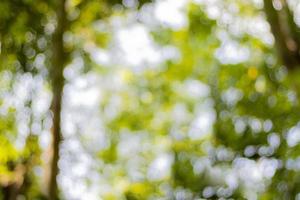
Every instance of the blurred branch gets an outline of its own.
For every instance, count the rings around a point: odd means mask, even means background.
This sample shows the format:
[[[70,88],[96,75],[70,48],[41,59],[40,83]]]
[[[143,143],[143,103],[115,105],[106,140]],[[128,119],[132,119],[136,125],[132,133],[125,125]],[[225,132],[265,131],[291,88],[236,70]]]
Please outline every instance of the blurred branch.
[[[264,0],[264,8],[266,15],[268,21],[275,39],[275,45],[283,63],[289,70],[294,69],[300,67],[299,44],[298,39],[295,39],[295,29],[296,25],[291,19],[291,13],[286,3],[283,3],[283,8],[279,10],[276,10],[273,5],[272,0]]]
[[[294,14],[293,12],[289,7],[287,3],[288,2],[286,2],[284,7],[286,15],[287,15],[288,24],[290,28],[291,33],[293,38],[296,42],[298,47],[298,51],[299,53],[300,43],[300,29],[296,23],[295,24],[294,18]]]

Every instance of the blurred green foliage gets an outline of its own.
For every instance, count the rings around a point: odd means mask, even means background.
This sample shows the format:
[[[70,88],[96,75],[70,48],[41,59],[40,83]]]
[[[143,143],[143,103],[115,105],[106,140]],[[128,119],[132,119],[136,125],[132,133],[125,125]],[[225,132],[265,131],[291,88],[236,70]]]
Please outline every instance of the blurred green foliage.
[[[299,168],[299,140],[292,146],[288,141],[292,128],[299,128],[299,72],[289,73],[281,63],[272,45],[262,40],[263,35],[256,35],[249,31],[234,32],[231,26],[237,20],[243,20],[263,16],[262,11],[249,1],[239,1],[225,0],[220,3],[221,13],[232,14],[232,21],[226,24],[222,22],[222,17],[216,18],[209,16],[206,4],[188,2],[185,8],[188,24],[178,30],[163,26],[159,26],[149,32],[156,45],[175,47],[180,53],[179,59],[168,60],[156,67],[149,67],[138,72],[132,68],[124,66],[105,66],[94,61],[90,56],[89,47],[109,49],[113,38],[110,21],[113,17],[127,18],[124,1],[112,0],[71,0],[67,3],[68,21],[64,41],[64,50],[69,53],[67,65],[71,65],[74,59],[81,57],[84,67],[83,74],[91,72],[111,80],[112,86],[114,77],[122,84],[121,89],[102,88],[102,99],[98,108],[103,117],[107,142],[106,146],[97,152],[93,159],[102,163],[97,171],[109,180],[108,184],[114,189],[103,192],[100,198],[109,200],[118,199],[134,200],[153,199],[168,199],[185,200],[201,198],[216,199],[298,199],[300,195]],[[44,199],[41,187],[42,183],[40,171],[44,161],[42,156],[41,135],[30,130],[21,149],[17,144],[20,131],[16,105],[12,104],[7,108],[3,102],[6,95],[13,91],[19,75],[29,74],[40,77],[44,80],[46,90],[49,91],[48,71],[51,53],[51,38],[56,25],[54,10],[55,1],[3,0],[0,3],[0,67],[1,71],[0,92],[0,199],[4,199],[11,186],[20,184],[17,193],[27,199]],[[245,50],[248,58],[240,61],[226,61],[225,54],[232,53],[230,49],[219,50],[228,43],[236,45],[238,49],[234,55]],[[151,172],[151,167],[165,162],[159,159],[163,154],[171,164],[168,170],[159,175],[159,169],[155,168]],[[123,145],[124,140],[138,140],[138,148],[126,154],[127,149],[131,148],[130,143]],[[22,113],[27,109],[31,110],[29,118],[35,118],[31,104],[34,99],[28,99]],[[137,7],[128,9],[139,9],[152,3],[144,0],[137,2]],[[101,21],[103,30],[97,31],[94,25]],[[11,80],[6,80],[5,75],[8,71],[11,75]],[[37,64],[38,58],[44,58],[42,64]],[[39,120],[44,123],[47,113]],[[272,166],[263,166],[268,162],[273,162]],[[30,128],[34,120],[28,120]],[[115,112],[109,111],[110,106],[114,108]]]

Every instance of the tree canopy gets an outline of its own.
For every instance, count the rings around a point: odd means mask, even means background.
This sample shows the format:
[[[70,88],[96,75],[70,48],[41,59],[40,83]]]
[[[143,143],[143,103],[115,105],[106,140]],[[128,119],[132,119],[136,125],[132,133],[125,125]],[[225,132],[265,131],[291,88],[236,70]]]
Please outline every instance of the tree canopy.
[[[300,122],[300,81],[299,77],[300,63],[300,2],[292,0],[112,0],[1,0],[0,5],[0,199],[7,200],[27,199],[48,200],[68,199],[141,200],[173,199],[178,200],[215,199],[300,199]]]

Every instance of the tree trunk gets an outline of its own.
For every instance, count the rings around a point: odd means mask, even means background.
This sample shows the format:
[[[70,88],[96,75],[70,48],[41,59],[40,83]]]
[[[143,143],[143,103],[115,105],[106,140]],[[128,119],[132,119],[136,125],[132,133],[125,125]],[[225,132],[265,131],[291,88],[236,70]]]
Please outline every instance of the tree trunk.
[[[61,130],[61,115],[62,101],[64,82],[63,72],[65,64],[65,56],[63,40],[63,35],[65,31],[66,19],[65,0],[57,0],[56,14],[57,20],[57,25],[52,41],[52,65],[50,71],[50,76],[53,96],[52,103],[53,124],[52,131],[52,139],[49,154],[49,166],[48,176],[46,180],[46,194],[49,200],[54,200],[58,199],[58,188],[56,179],[59,171],[58,165],[59,157],[59,146],[62,139]]]
[[[281,1],[282,7],[280,10],[276,10],[273,5],[272,0],[264,0],[264,9],[266,16],[271,28],[275,41],[275,45],[279,56],[283,64],[290,70],[299,68],[300,64],[300,53],[299,55],[300,43],[299,45],[300,40],[298,30],[299,29],[295,23],[293,19],[293,14],[289,8],[287,3],[285,0]]]

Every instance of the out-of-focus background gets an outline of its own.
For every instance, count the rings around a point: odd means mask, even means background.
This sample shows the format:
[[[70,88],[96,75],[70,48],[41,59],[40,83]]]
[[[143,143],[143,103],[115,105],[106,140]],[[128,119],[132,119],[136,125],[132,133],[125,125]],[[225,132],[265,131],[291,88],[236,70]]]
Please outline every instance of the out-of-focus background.
[[[186,200],[207,199],[300,200],[300,4],[297,0],[98,0],[0,0],[0,200]]]

